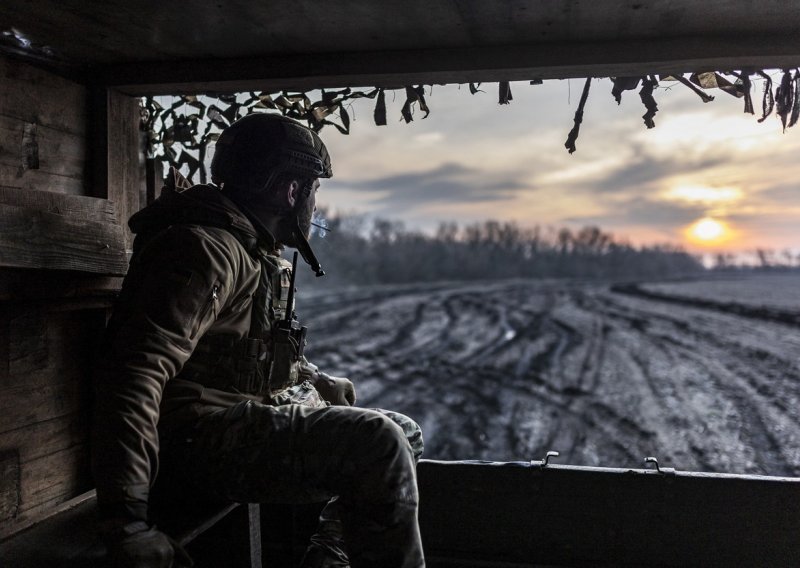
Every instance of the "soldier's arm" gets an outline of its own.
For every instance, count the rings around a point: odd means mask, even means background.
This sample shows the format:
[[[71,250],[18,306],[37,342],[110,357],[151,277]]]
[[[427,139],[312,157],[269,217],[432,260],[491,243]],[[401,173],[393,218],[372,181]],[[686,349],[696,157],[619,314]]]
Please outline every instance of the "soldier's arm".
[[[157,470],[159,405],[165,384],[178,373],[226,300],[236,267],[231,265],[229,252],[212,240],[203,238],[203,230],[175,226],[153,241],[134,259],[110,323],[96,377],[96,410],[93,428],[93,469],[101,514],[106,519],[146,519],[149,488]]]

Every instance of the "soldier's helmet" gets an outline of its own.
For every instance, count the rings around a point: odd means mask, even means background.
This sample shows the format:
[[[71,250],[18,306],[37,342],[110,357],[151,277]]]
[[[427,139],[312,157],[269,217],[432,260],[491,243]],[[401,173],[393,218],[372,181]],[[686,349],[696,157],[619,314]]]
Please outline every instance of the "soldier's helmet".
[[[233,123],[221,133],[216,143],[215,153],[211,165],[212,181],[240,191],[256,193],[268,190],[277,177],[283,175],[295,175],[302,178],[328,178],[332,176],[330,157],[324,143],[314,131],[292,119],[275,114],[255,113],[246,116]]]

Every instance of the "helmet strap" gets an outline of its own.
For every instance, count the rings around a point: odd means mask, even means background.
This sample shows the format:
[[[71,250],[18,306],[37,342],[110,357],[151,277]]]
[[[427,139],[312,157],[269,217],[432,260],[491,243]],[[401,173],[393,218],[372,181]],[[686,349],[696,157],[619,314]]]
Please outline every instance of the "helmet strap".
[[[308,240],[300,227],[299,216],[295,215],[293,219],[292,236],[294,246],[300,254],[305,262],[311,267],[317,277],[324,276],[325,273],[321,266],[312,249]]]
[[[284,244],[296,248],[304,260],[312,269],[317,277],[326,275],[300,226],[300,219],[298,211],[304,203],[303,198],[297,200],[293,207],[276,207],[271,210],[279,219],[280,233],[290,236],[290,242]],[[250,221],[259,234],[273,243],[277,241],[276,236],[267,228],[265,224],[250,208],[240,194],[234,192],[227,195],[235,203]]]

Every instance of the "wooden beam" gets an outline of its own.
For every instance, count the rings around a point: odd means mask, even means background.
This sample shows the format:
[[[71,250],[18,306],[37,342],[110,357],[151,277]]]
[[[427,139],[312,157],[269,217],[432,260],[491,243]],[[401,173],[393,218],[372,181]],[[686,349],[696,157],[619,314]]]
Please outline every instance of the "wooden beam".
[[[82,274],[78,273],[46,270],[19,269],[4,267],[0,272],[0,302],[13,302],[13,306],[44,306],[50,309],[71,309],[81,310],[101,302],[103,306],[108,306],[115,295],[121,288],[122,277],[118,276],[103,277],[96,274]]]
[[[3,220],[3,231],[0,235],[0,266],[7,267],[71,270],[113,275],[124,275],[127,269],[127,260],[123,228],[117,223],[92,220],[88,217],[66,216],[28,207],[0,204],[0,216]]]
[[[72,447],[43,458],[20,465],[21,486],[20,491],[20,505],[14,517],[0,525],[0,541],[45,518],[60,506],[74,497],[93,489],[89,469],[89,451],[88,444]],[[64,476],[58,474],[63,471],[79,471],[81,475]],[[0,556],[2,554],[4,546],[0,546]]]
[[[84,193],[84,177],[86,145],[85,135],[41,125],[34,121],[29,122],[0,114],[0,138],[4,143],[0,145],[0,186],[18,187],[30,190],[44,189],[50,192],[70,193],[79,195]]]
[[[145,169],[140,138],[139,121],[139,99],[124,94],[114,89],[109,89],[106,94],[107,120],[105,124],[105,152],[97,156],[102,160],[105,155],[105,162],[97,171],[98,176],[105,174],[105,187],[96,188],[102,193],[115,205],[117,217],[120,221],[126,250],[132,250],[133,236],[127,226],[128,218],[145,204]]]
[[[14,60],[0,56],[0,80],[2,84],[0,91],[0,115],[17,118],[24,121],[35,122],[41,126],[81,135],[85,133],[86,111],[86,90],[84,86],[44,70],[36,66],[36,62],[29,64],[20,60]]]
[[[114,206],[106,200],[86,196],[64,195],[57,193],[45,191],[33,191],[17,188],[0,186],[0,204],[31,208],[59,215],[72,216],[101,222],[114,223],[118,222]]]
[[[364,86],[399,87],[412,84],[430,84],[610,76],[629,76],[711,70],[781,68],[800,65],[800,48],[794,36],[771,35],[742,37],[697,37],[595,42],[550,43],[442,49],[290,55],[247,59],[212,59],[124,64],[97,67],[92,75],[99,84],[112,86],[130,95],[156,95],[257,90],[305,90],[324,87]]]

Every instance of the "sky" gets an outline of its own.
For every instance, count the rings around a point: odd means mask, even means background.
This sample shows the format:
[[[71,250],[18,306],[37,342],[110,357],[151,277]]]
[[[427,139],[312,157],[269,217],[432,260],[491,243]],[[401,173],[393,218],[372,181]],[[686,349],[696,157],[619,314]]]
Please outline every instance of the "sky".
[[[456,85],[425,87],[431,113],[425,120],[418,109],[410,125],[401,120],[400,111],[405,99],[403,91],[387,94],[388,125],[379,127],[372,122],[374,100],[356,100],[348,111],[353,119],[349,136],[327,127],[321,133],[333,159],[334,178],[324,181],[317,202],[339,212],[359,212],[403,221],[408,227],[432,232],[441,221],[473,222],[489,219],[517,222],[520,226],[567,227],[594,225],[636,245],[672,243],[696,253],[739,252],[759,248],[800,249],[800,237],[794,229],[800,214],[800,164],[796,158],[800,149],[800,126],[783,132],[775,115],[759,124],[762,82],[755,82],[753,98],[758,116],[743,114],[743,101],[716,89],[707,91],[716,98],[708,104],[681,84],[663,81],[654,94],[659,107],[655,128],[647,130],[641,117],[645,110],[636,90],[624,92],[620,106],[613,100],[609,79],[593,79],[575,154],[569,155],[564,146],[581,93],[584,79],[546,81],[541,85],[511,83],[513,101],[508,105],[497,104],[497,83],[481,85],[484,92],[471,95],[468,87]]]

